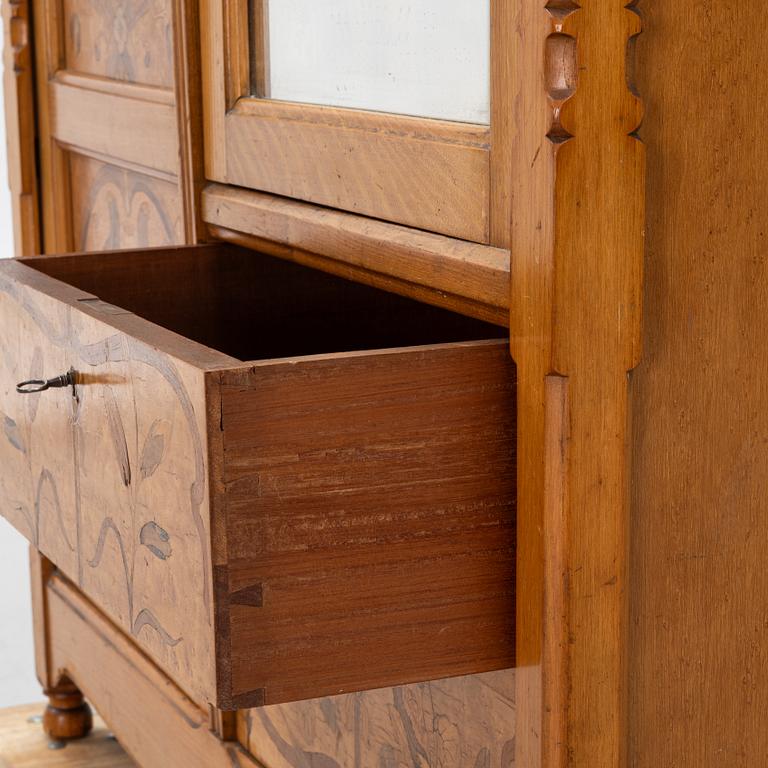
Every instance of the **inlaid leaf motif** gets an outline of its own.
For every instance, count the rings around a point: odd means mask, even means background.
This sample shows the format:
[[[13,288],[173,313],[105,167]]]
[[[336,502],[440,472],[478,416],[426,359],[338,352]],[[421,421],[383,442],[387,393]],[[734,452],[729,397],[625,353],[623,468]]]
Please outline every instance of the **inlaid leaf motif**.
[[[474,768],[491,768],[491,755],[490,750],[486,747],[482,747],[478,754],[475,761]]]
[[[3,429],[6,437],[12,446],[21,452],[26,454],[26,448],[22,433],[16,422],[10,417],[2,413]]]
[[[145,546],[157,557],[162,560],[168,559],[172,555],[172,550],[169,533],[152,520],[145,524],[140,531],[140,543]]]
[[[121,476],[124,484],[127,488],[131,482],[131,468],[124,426],[114,395],[110,387],[105,387],[105,404],[110,435],[116,459],[120,468]]]
[[[152,424],[143,446],[140,462],[140,471],[142,479],[147,479],[153,475],[163,460],[167,439],[170,435],[171,425],[167,420],[161,419],[157,419]]]
[[[41,517],[45,508],[52,508],[59,526],[62,537],[70,551],[75,552],[75,547],[69,536],[69,531],[63,515],[63,510],[55,477],[48,468],[43,467],[38,478],[35,500],[35,517],[36,523],[35,528],[39,533]],[[43,504],[46,499],[49,504]]]
[[[182,639],[181,637],[177,638],[172,637],[166,629],[161,624],[153,612],[145,608],[140,611],[135,620],[132,629],[132,634],[137,637],[144,627],[149,627],[155,631],[164,644],[172,647],[178,644]]]
[[[32,380],[40,380],[44,379],[44,362],[42,349],[37,345],[34,351],[27,379]],[[31,426],[36,418],[42,393],[34,393],[25,396],[25,404],[27,411],[28,422]]]
[[[505,742],[502,751],[501,768],[514,768],[515,756],[515,740],[512,739]]]

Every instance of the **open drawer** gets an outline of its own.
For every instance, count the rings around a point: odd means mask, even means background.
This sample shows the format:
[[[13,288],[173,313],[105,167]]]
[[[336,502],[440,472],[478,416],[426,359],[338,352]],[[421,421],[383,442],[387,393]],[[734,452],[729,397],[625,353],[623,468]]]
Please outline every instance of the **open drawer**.
[[[193,698],[228,710],[508,667],[514,664],[515,446],[515,373],[502,329],[271,257],[223,245],[38,258],[0,263],[0,510]],[[16,383],[68,375],[74,384],[32,393],[18,394]]]

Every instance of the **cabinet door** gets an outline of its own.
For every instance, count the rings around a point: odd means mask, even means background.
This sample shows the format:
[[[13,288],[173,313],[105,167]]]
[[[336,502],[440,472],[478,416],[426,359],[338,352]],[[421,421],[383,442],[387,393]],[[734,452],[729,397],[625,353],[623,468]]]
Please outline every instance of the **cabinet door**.
[[[30,10],[28,0],[11,0],[2,4],[2,24],[4,35],[3,57],[5,109],[9,182],[11,193],[15,252],[17,256],[34,255],[40,251],[40,235],[37,196],[37,168],[35,144],[35,114],[33,73],[30,40]]]
[[[41,173],[41,203],[46,252],[89,251],[178,244],[196,241],[193,141],[196,122],[190,114],[190,90],[194,91],[194,80],[187,76],[192,35],[197,30],[196,15],[185,16],[186,0],[157,0],[95,3],[84,0],[34,1],[36,67]]]
[[[267,0],[202,0],[204,102],[206,125],[206,174],[208,178],[471,241],[507,247],[509,223],[508,156],[511,138],[506,123],[511,112],[510,93],[511,24],[503,23],[511,5],[508,0],[451,0],[404,0],[387,4],[343,0],[320,4],[299,0],[271,3]]]

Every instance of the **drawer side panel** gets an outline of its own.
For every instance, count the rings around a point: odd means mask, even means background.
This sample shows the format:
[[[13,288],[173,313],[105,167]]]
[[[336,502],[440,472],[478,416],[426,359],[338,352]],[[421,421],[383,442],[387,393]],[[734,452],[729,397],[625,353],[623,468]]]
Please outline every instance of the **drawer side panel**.
[[[222,396],[224,510],[226,514],[228,575],[220,585],[216,601],[228,611],[232,696],[225,706],[255,706],[509,667],[514,665],[515,493],[515,371],[504,342],[481,342],[277,362],[223,375]]]

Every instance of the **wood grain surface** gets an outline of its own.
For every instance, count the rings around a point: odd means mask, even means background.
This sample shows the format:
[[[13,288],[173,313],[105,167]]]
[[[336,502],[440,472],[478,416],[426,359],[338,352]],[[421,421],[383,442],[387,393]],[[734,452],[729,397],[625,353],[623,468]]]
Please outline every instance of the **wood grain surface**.
[[[98,0],[69,0],[48,3],[34,0],[35,49],[42,213],[46,253],[67,252],[84,247],[75,217],[87,217],[86,197],[99,191],[83,190],[83,174],[75,180],[70,153],[117,167],[136,176],[147,176],[146,185],[153,186],[157,177],[178,189],[175,198],[166,192],[163,202],[174,225],[172,242],[194,242],[198,235],[198,214],[193,203],[202,171],[199,118],[190,115],[189,94],[198,96],[196,54],[190,42],[186,0],[150,0],[146,2],[111,3]],[[135,214],[119,205],[114,209],[122,227],[131,228]],[[167,231],[159,227],[154,245],[167,243]],[[191,31],[197,28],[193,14]]]
[[[758,65],[764,53],[763,6],[758,2],[642,2],[645,32],[638,41],[637,81],[648,102],[641,134],[649,149],[644,361],[633,377],[633,489],[631,583],[631,724],[629,758],[632,767],[685,766],[745,768],[768,764],[768,712],[766,609],[768,602],[768,573],[765,564],[768,541],[768,382],[766,244],[768,217],[763,193],[768,156],[762,112],[768,88]]]
[[[439,766],[454,768],[515,768],[515,732],[514,671],[501,671],[303,702],[241,712],[238,716],[239,739],[268,768],[302,768],[321,766],[325,768]]]
[[[144,768],[264,768],[237,744],[223,742],[212,732],[209,711],[200,708],[151,663],[144,654],[88,601],[79,590],[59,576],[53,576],[48,585],[50,648],[52,670],[76,680],[89,699],[99,703],[100,714],[119,737],[122,747]]]
[[[136,764],[127,755],[99,717],[95,717],[94,730],[87,740],[69,743],[64,749],[53,750],[49,748],[49,740],[43,732],[39,719],[42,715],[45,704],[33,704],[0,710],[0,768],[136,768]]]
[[[362,113],[353,121],[348,110],[245,99],[226,118],[227,176],[215,180],[294,198],[476,242],[489,243],[489,138],[486,130],[419,118]]]
[[[70,70],[117,80],[172,88],[174,80],[174,60],[171,5],[170,0],[129,0],[117,3],[100,0],[61,0],[65,25],[64,66]]]
[[[516,81],[512,210],[511,350],[518,367],[519,445],[517,639],[517,760],[520,765],[553,768],[616,768],[625,764],[627,728],[627,683],[628,373],[638,362],[644,215],[644,150],[634,134],[643,115],[628,65],[632,38],[640,32],[640,19],[623,0],[585,0],[579,4],[558,0],[546,4],[518,3],[513,22],[519,34],[515,57]]]
[[[184,240],[184,227],[178,185],[171,181],[113,165],[72,151],[69,156],[72,209],[72,232],[74,247],[79,251],[94,251],[170,245]]]
[[[514,664],[515,397],[514,366],[499,328],[284,261],[226,245],[45,257],[0,265],[0,311],[5,349],[0,406],[5,436],[0,446],[6,467],[0,488],[8,518],[197,702],[232,709],[510,667]],[[21,397],[13,387],[18,381],[48,377],[75,368],[77,388]]]
[[[34,545],[102,606],[103,610],[194,697],[204,702],[214,689],[210,557],[206,487],[205,413],[202,369],[162,352],[164,332],[142,340],[140,330],[119,331],[120,318],[134,318],[130,313],[100,304],[92,295],[57,282],[19,263],[3,263],[0,284],[3,348],[0,406],[3,430],[0,448],[4,470],[0,483],[4,514]],[[66,389],[22,397],[13,388],[18,381],[59,375],[72,367],[78,370],[77,397]],[[176,606],[185,594],[183,613]],[[171,333],[164,344],[177,340]]]
[[[177,118],[172,91],[109,81],[65,73],[60,73],[49,86],[49,105],[53,137],[60,144],[113,158],[117,161],[144,166],[150,171],[176,176],[179,171],[179,159]],[[151,140],[137,140],[136,124],[142,125],[143,137],[152,136]]]
[[[225,372],[220,379],[224,498],[213,503],[225,510],[228,575],[216,602],[230,611],[226,633],[232,648],[231,681],[234,707],[293,700],[514,666],[514,371],[504,341],[333,355],[258,364],[248,370]]]
[[[214,227],[211,231],[219,239],[231,241],[377,286],[502,325],[508,325],[509,280],[509,251],[373,220],[360,216],[248,190],[213,183],[204,189],[202,197],[203,217]]]

